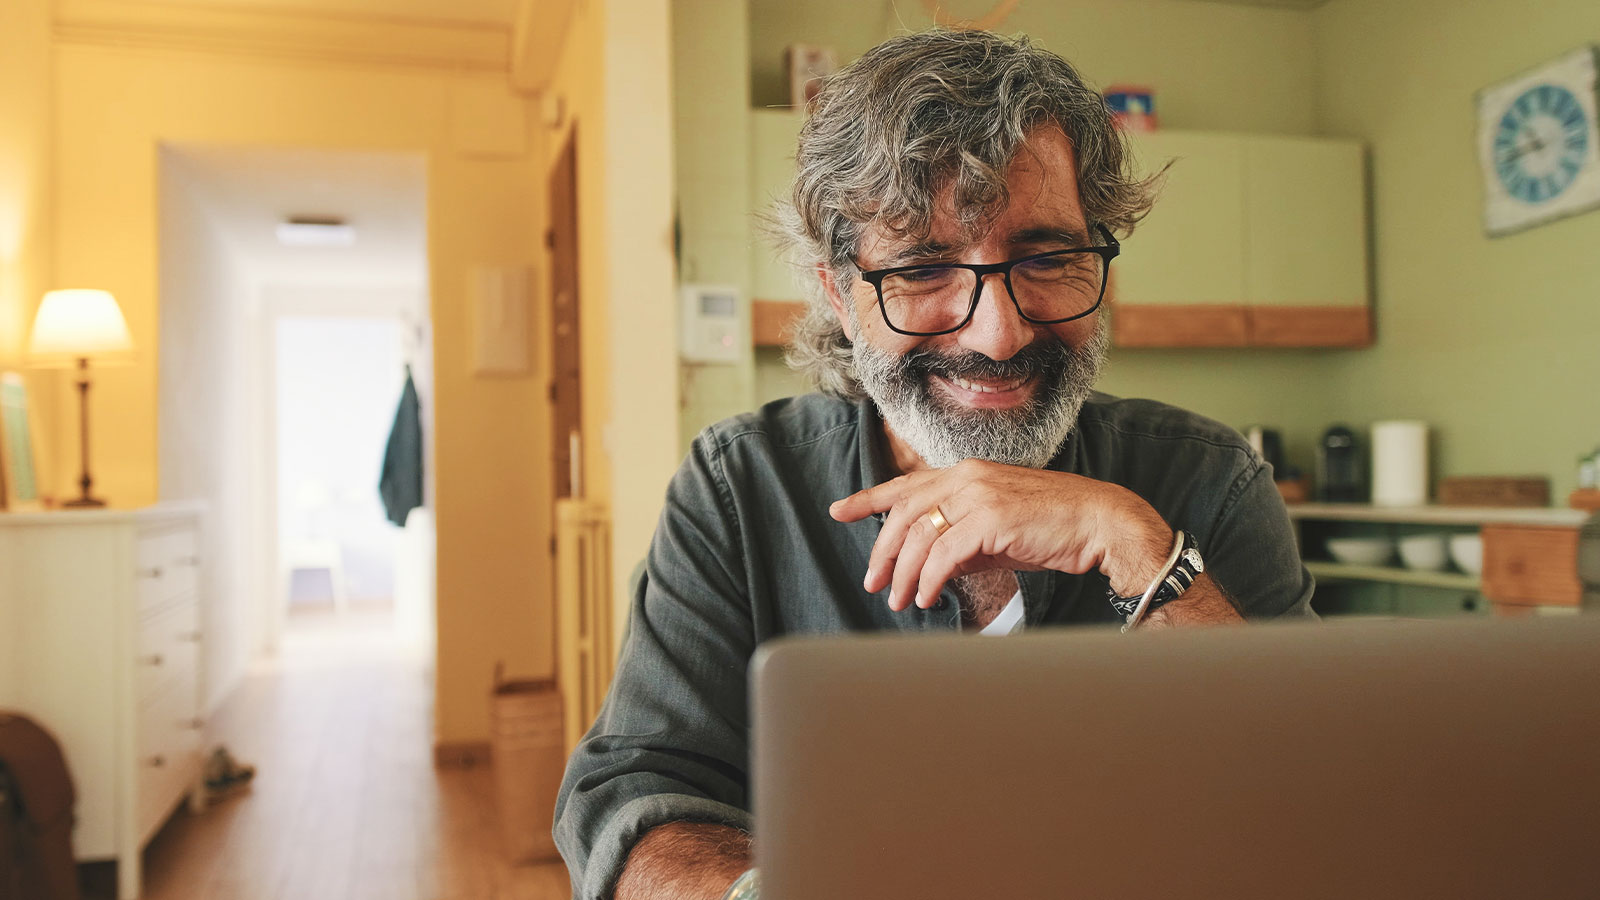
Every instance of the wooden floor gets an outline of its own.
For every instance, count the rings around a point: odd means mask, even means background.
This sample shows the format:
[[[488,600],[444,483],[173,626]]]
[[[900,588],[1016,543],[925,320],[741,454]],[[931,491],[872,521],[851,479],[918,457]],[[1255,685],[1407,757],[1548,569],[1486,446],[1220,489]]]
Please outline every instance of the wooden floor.
[[[568,900],[567,872],[560,863],[512,867],[501,860],[490,769],[436,770],[432,763],[431,676],[418,653],[394,646],[387,636],[315,627],[287,646],[282,658],[251,673],[215,717],[211,737],[259,769],[251,791],[220,802],[198,815],[179,810],[145,851],[145,900]],[[86,900],[114,899],[114,871],[110,863],[82,866]]]

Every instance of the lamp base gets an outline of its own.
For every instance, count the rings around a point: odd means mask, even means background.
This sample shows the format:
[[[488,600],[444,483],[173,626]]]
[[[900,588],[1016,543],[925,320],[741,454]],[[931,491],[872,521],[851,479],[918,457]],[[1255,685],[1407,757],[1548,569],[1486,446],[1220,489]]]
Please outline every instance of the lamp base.
[[[60,505],[64,508],[102,508],[106,506],[106,501],[94,498],[84,497],[66,501]]]

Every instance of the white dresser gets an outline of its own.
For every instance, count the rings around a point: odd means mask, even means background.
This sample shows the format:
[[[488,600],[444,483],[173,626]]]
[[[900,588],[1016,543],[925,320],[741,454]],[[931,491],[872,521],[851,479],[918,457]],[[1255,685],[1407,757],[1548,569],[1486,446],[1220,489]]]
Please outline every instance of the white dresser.
[[[203,750],[200,573],[198,550],[204,510],[200,504],[173,503],[132,511],[68,511],[0,515],[0,706],[34,717],[61,741],[79,794],[73,844],[79,860],[116,859],[120,899],[129,900],[139,895],[141,849],[186,795],[199,789]]]

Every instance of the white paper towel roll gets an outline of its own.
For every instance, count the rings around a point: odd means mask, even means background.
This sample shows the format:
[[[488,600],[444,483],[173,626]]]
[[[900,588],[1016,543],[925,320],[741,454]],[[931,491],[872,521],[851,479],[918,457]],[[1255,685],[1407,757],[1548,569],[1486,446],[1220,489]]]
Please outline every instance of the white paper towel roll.
[[[1428,499],[1428,425],[1419,421],[1383,421],[1372,425],[1372,503],[1383,506],[1416,506],[1426,504]]]

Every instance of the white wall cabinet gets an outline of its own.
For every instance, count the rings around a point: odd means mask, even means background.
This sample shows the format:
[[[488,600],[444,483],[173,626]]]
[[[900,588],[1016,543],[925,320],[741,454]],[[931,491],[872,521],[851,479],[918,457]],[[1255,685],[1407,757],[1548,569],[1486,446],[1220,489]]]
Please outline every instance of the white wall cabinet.
[[[203,508],[195,504],[166,504],[137,511],[68,511],[34,514],[0,514],[0,706],[35,718],[61,741],[79,795],[73,845],[80,860],[116,859],[119,897],[128,900],[139,895],[141,849],[187,793],[198,801],[203,760],[201,583],[198,551]]]
[[[1172,161],[1164,189],[1150,214],[1124,245],[1124,254],[1113,264],[1113,328],[1118,346],[1215,346],[1348,347],[1369,345],[1371,336],[1365,149],[1360,142],[1342,139],[1172,131],[1135,134],[1133,141],[1137,171],[1149,175]]]

